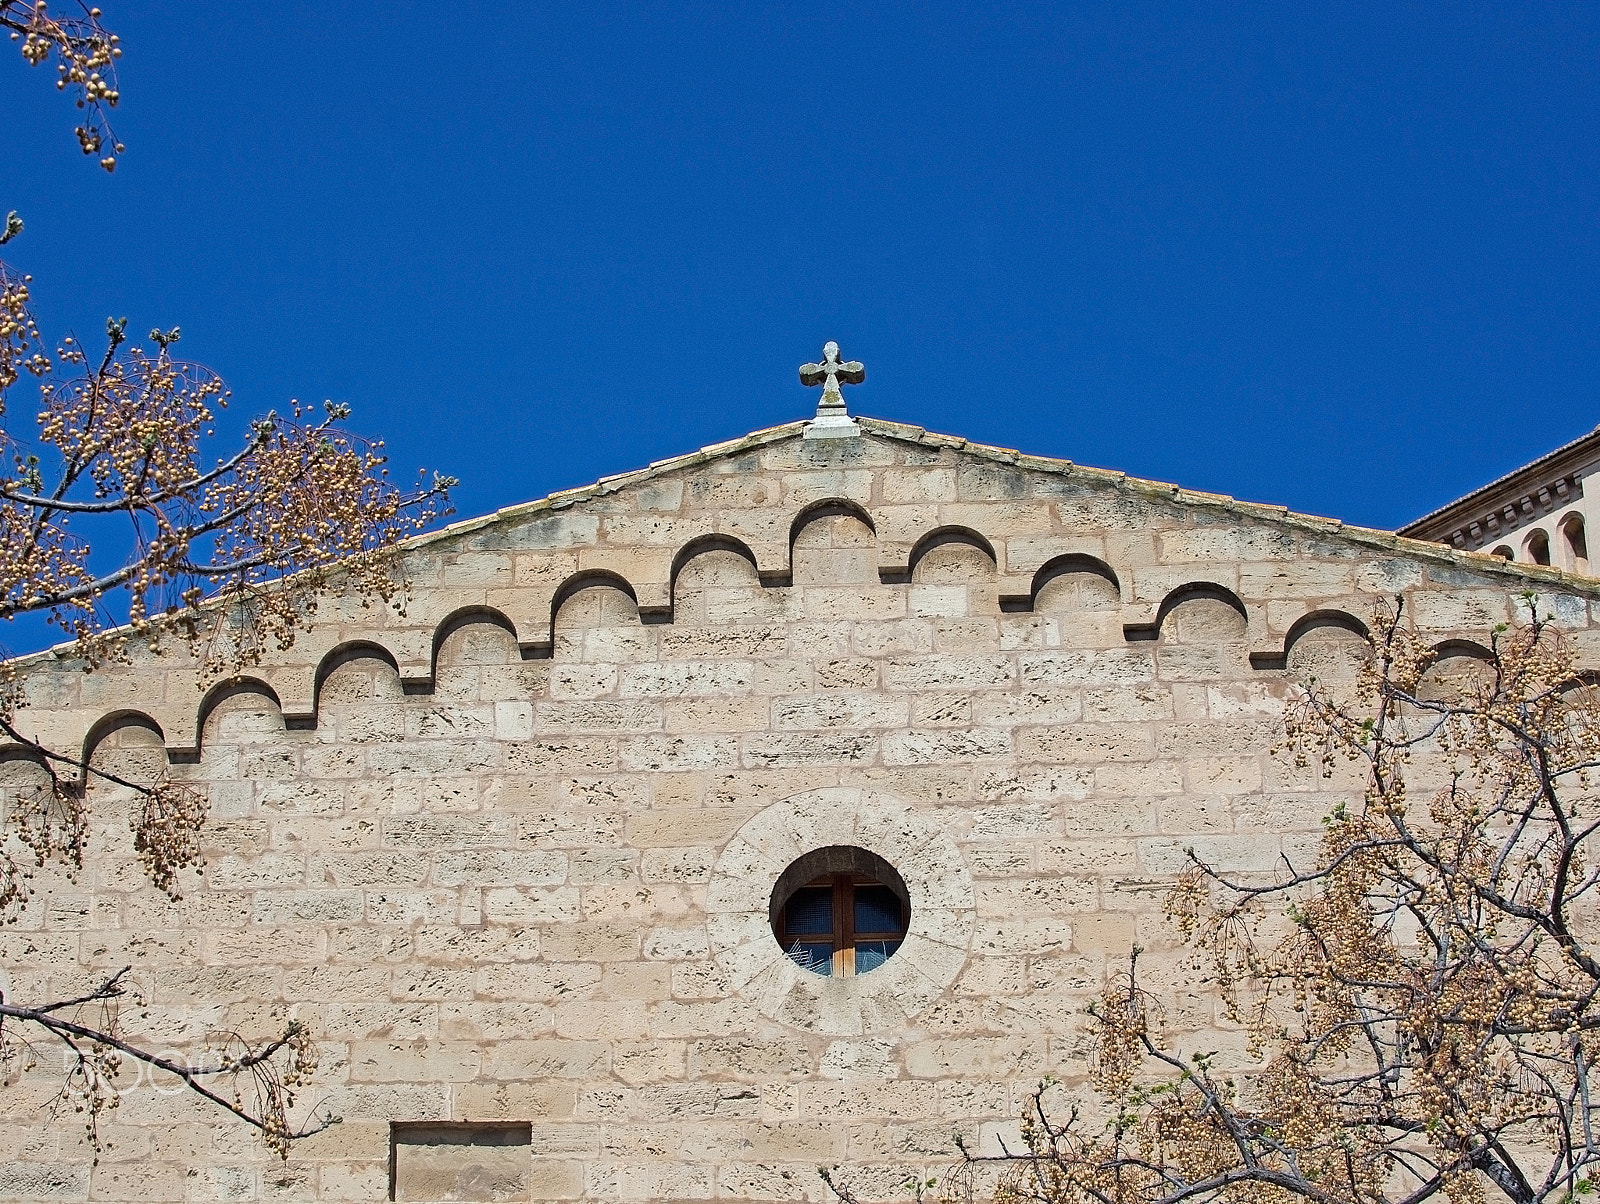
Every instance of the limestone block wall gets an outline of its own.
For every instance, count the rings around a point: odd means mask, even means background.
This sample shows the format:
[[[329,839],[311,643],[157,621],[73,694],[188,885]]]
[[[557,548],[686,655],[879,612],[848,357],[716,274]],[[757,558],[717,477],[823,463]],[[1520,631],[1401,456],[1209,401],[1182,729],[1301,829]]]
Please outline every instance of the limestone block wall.
[[[249,678],[202,691],[183,659],[144,657],[85,676],[67,657],[41,656],[26,666],[31,731],[127,778],[168,772],[207,792],[206,861],[172,903],[144,882],[127,842],[128,793],[91,777],[93,855],[78,881],[42,878],[39,898],[0,937],[7,997],[61,996],[128,964],[147,1002],[122,1014],[128,1032],[185,1049],[219,1029],[260,1035],[293,1015],[311,1026],[324,1052],[315,1089],[301,1095],[344,1119],[277,1162],[237,1125],[164,1083],[131,1079],[97,1166],[72,1121],[43,1114],[57,1080],[44,1063],[0,1089],[0,1199],[373,1200],[400,1198],[786,1200],[826,1198],[816,1167],[844,1164],[865,1193],[891,1197],[909,1172],[936,1173],[954,1156],[953,1135],[995,1150],[1041,1076],[1086,1081],[1086,1004],[1139,942],[1145,984],[1163,995],[1175,1040],[1247,1067],[1248,1054],[1185,966],[1160,903],[1189,846],[1220,867],[1262,871],[1314,841],[1321,817],[1360,782],[1323,779],[1270,754],[1295,681],[1352,675],[1375,598],[1404,593],[1413,621],[1460,656],[1532,586],[1589,654],[1591,582],[865,420],[860,438],[809,441],[789,426],[440,533],[410,547],[405,614],[330,598],[310,635]],[[907,944],[879,970],[826,981],[789,963],[767,926],[773,883],[793,859],[830,844],[866,848],[897,867],[912,901]],[[13,786],[39,771],[14,757],[0,771]]]

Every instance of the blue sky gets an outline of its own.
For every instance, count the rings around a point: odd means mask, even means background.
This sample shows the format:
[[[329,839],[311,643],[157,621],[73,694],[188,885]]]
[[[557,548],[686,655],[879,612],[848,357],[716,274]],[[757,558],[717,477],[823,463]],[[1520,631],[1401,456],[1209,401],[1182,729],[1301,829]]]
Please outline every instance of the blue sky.
[[[1600,365],[1600,5],[1465,5],[896,5],[101,3],[125,47],[116,128],[128,151],[110,178],[77,153],[70,105],[17,55],[0,63],[0,108],[7,116],[0,203],[29,222],[6,258],[32,274],[46,330],[97,340],[107,314],[129,315],[133,331],[181,324],[184,350],[227,376],[243,417],[299,398],[348,400],[360,432],[386,436],[397,471],[424,466],[459,476],[458,515],[474,515],[809,413],[816,401],[794,372],[831,337],[869,369],[851,408],[980,440],[1377,526],[1396,526],[1595,426]]]

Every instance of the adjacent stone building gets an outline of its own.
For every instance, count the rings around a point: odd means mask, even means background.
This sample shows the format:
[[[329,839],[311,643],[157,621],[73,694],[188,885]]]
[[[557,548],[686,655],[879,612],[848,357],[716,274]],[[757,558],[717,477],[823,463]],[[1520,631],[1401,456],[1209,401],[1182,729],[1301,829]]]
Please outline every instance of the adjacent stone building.
[[[1600,427],[1401,528],[1400,534],[1417,539],[1435,540],[1463,550],[1485,550],[1506,560],[1557,567],[1582,576],[1596,575],[1589,558],[1587,531],[1600,521],[1595,494],[1585,484],[1600,467],[1600,432]]]
[[[909,1172],[936,1173],[954,1157],[953,1135],[995,1150],[1042,1075],[1080,1083],[1087,1073],[1084,1006],[1140,942],[1146,986],[1164,995],[1174,1040],[1246,1064],[1248,1054],[1185,969],[1160,903],[1189,846],[1219,866],[1262,870],[1315,839],[1321,817],[1360,783],[1299,770],[1271,751],[1296,680],[1353,674],[1376,599],[1404,594],[1415,624],[1460,656],[1531,586],[1598,665],[1595,581],[845,414],[833,381],[852,378],[833,350],[812,375],[828,387],[821,419],[778,427],[419,538],[404,551],[411,592],[404,613],[332,599],[311,632],[248,678],[202,692],[189,662],[147,656],[85,676],[65,653],[28,661],[24,718],[38,738],[128,776],[168,771],[207,793],[206,863],[173,903],[144,881],[126,841],[125,793],[90,780],[96,826],[88,868],[76,883],[57,881],[0,939],[8,995],[57,996],[128,964],[149,1005],[123,1014],[130,1033],[180,1046],[221,1028],[260,1033],[296,1015],[323,1048],[318,1088],[301,1097],[344,1118],[279,1163],[241,1126],[165,1083],[131,1079],[98,1166],[71,1121],[41,1112],[57,1082],[41,1067],[0,1088],[0,1197],[61,1199],[374,1201],[394,1199],[795,1200],[825,1197],[816,1167],[844,1165],[864,1192],[889,1197]],[[20,758],[0,765],[13,784],[38,771]]]

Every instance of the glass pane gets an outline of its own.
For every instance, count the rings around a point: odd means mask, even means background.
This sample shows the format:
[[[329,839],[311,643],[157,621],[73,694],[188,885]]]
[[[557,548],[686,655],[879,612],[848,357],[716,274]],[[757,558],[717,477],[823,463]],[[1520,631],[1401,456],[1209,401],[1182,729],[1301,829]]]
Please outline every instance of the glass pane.
[[[833,948],[832,943],[806,942],[795,942],[788,951],[788,956],[799,966],[823,976],[831,976]]]
[[[785,929],[791,936],[805,934],[831,934],[833,930],[832,913],[832,889],[825,887],[820,888],[808,887],[796,891],[785,907]]]
[[[855,908],[854,927],[857,932],[898,932],[901,928],[901,902],[890,888],[879,885],[856,887],[854,892]]]
[[[863,974],[883,964],[900,947],[901,941],[879,941],[857,942],[855,955],[856,974]]]

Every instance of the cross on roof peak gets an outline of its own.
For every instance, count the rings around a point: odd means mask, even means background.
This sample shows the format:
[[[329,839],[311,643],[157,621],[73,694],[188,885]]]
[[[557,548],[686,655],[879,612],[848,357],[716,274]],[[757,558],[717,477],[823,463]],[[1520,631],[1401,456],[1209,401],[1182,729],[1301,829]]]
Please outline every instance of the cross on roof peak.
[[[830,341],[824,345],[822,363],[806,363],[799,368],[800,381],[807,386],[822,385],[823,391],[816,414],[816,420],[827,425],[838,425],[849,422],[844,399],[840,390],[840,384],[858,384],[865,380],[864,365],[858,361],[842,362],[837,342]]]

